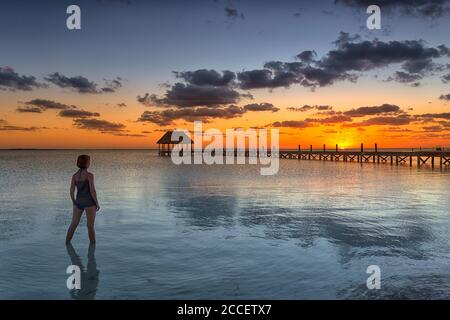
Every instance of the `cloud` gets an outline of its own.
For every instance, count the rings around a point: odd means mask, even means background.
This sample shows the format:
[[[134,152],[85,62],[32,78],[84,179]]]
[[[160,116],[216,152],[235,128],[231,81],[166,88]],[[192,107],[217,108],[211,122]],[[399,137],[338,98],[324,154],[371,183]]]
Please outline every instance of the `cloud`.
[[[401,83],[409,83],[417,81],[422,79],[424,77],[420,74],[413,74],[401,71],[396,71],[393,76],[391,76],[386,80],[389,81],[395,81]]]
[[[42,128],[34,127],[26,127],[7,125],[0,125],[0,131],[27,131],[25,132],[33,131],[37,131],[41,129]]]
[[[248,104],[243,107],[245,111],[267,111],[278,112],[280,109],[274,106],[273,104],[269,103],[256,103],[252,104]]]
[[[271,61],[266,63],[263,69],[258,69],[239,72],[237,75],[241,89],[248,89],[288,87],[294,84],[312,88],[328,86],[338,81],[346,80],[355,82],[362,73],[399,64],[401,70],[395,73],[388,80],[408,83],[422,79],[427,74],[445,69],[443,65],[438,64],[433,60],[448,56],[450,51],[446,46],[442,45],[435,47],[427,47],[423,41],[417,40],[393,41],[384,42],[377,39],[369,41],[362,41],[359,36],[352,36],[347,33],[341,32],[335,43],[336,49],[331,50],[319,59],[315,59],[315,53],[311,50],[304,51],[296,56],[301,62],[291,62]]]
[[[163,126],[172,125],[173,121],[181,119],[188,121],[200,120],[207,121],[210,119],[215,118],[229,119],[242,116],[246,111],[244,108],[233,105],[222,108],[215,108],[203,107],[193,108],[171,109],[160,111],[145,111],[138,120],[141,122],[151,122]]]
[[[288,107],[287,110],[292,111],[300,112],[304,112],[312,110],[327,111],[332,110],[332,106],[326,105],[315,105],[313,106],[309,105],[305,105],[301,107]]]
[[[329,116],[340,115],[344,113],[341,111],[329,110],[325,110],[327,111],[322,111],[315,114],[318,115],[325,116]]]
[[[424,132],[442,132],[450,130],[446,128],[439,125],[433,125],[431,126],[425,126],[422,128]]]
[[[125,125],[119,123],[115,123],[104,120],[98,119],[83,118],[73,119],[73,125],[78,128],[81,129],[91,130],[95,130],[99,131],[103,133],[116,133],[124,131],[125,127]]]
[[[305,119],[306,122],[322,124],[334,124],[348,122],[352,121],[352,117],[344,115],[335,115],[337,116],[333,116],[320,119],[315,119],[309,118]]]
[[[346,127],[352,127],[377,126],[381,126],[386,125],[397,126],[406,125],[410,124],[412,120],[410,116],[408,115],[401,115],[397,116],[384,116],[374,117],[360,122],[352,123],[345,123],[341,126]]]
[[[43,111],[43,109],[38,107],[30,106],[21,106],[16,109],[17,112],[22,113],[42,113]]]
[[[121,78],[117,77],[116,79],[110,80],[105,80],[105,86],[99,89],[97,84],[93,82],[82,76],[68,77],[56,72],[55,73],[48,75],[45,80],[59,87],[64,88],[68,88],[82,94],[87,94],[110,93],[115,92],[118,88],[122,87]]]
[[[269,89],[298,85],[313,89],[332,85],[338,81],[347,81],[356,82],[360,76],[367,72],[382,68],[399,68],[387,80],[418,86],[424,77],[446,70],[446,66],[434,61],[444,57],[450,57],[450,49],[443,45],[430,47],[420,40],[391,41],[371,40],[362,41],[360,36],[341,32],[334,43],[335,47],[320,58],[314,50],[305,50],[296,56],[297,61],[288,62],[278,61],[267,61],[261,69],[245,70],[236,73],[226,70],[221,72],[211,69],[199,69],[194,71],[174,72],[176,78],[182,81],[169,85],[163,97],[148,93],[137,97],[138,101],[147,106],[189,108],[202,106],[217,107],[238,103],[242,98],[254,98],[249,94],[242,93],[236,90]],[[288,110],[303,110],[292,108]]]
[[[384,105],[376,106],[360,107],[356,109],[348,110],[350,111],[345,111],[344,114],[345,115],[353,117],[361,117],[374,115],[381,114],[397,114],[402,113],[402,112],[399,106],[390,104],[382,104]]]
[[[317,115],[326,117],[308,118],[301,120],[294,120],[280,121],[272,123],[273,126],[296,128],[305,128],[323,125],[327,126],[339,124],[343,127],[356,128],[368,126],[382,126],[386,125],[397,126],[406,125],[424,118],[427,115],[417,116],[412,116],[401,110],[399,106],[388,104],[383,104],[379,106],[361,107],[345,111],[334,111],[331,106],[312,106],[308,105],[298,108],[290,108],[291,110],[303,112],[315,109],[324,110],[316,114]],[[370,116],[375,116],[359,122],[353,122],[354,118],[367,117]],[[445,118],[448,114],[433,114],[433,116],[438,117]]]
[[[429,120],[434,119],[445,119],[450,120],[450,112],[446,113],[430,113],[418,115],[414,116],[417,118],[420,118]]]
[[[101,88],[101,91],[105,93],[112,93],[116,91],[123,86],[122,81],[123,80],[119,77],[114,78],[116,79],[111,80],[105,79],[105,87]]]
[[[116,106],[122,108],[127,107],[127,104],[123,103],[119,103],[117,104],[116,105]]]
[[[298,74],[289,71],[285,71],[270,69],[268,65],[266,69],[260,69],[248,71],[239,72],[237,75],[238,79],[240,82],[240,88],[245,90],[249,89],[270,88],[284,87],[288,87],[293,84],[299,82]]]
[[[224,8],[226,17],[233,19],[239,18],[240,17],[241,19],[245,19],[245,15],[233,7],[229,6],[228,6]]]
[[[227,86],[231,84],[236,78],[236,73],[226,70],[220,73],[215,70],[200,69],[195,71],[178,72],[174,72],[176,77],[182,79],[186,82],[193,85],[202,86],[208,85],[215,86]]]
[[[61,111],[60,110],[59,116],[63,117],[76,118],[81,118],[96,117],[100,116],[100,114],[96,112],[92,112],[83,110],[75,109],[66,109]]]
[[[384,0],[376,2],[381,8],[385,8],[401,12],[405,14],[432,18],[436,18],[441,17],[450,13],[450,8],[448,0]],[[356,7],[361,7],[366,8],[370,5],[375,3],[374,1],[368,0],[335,0],[336,3],[341,3],[345,5]]]
[[[444,100],[450,101],[450,94],[445,94],[447,95],[441,95],[439,98],[439,99]]]
[[[13,68],[9,67],[0,67],[0,89],[14,90],[30,91],[36,88],[41,88],[46,86],[38,82],[34,76],[30,76],[20,75],[16,72],[15,72]]]
[[[152,104],[152,97],[155,97],[156,99],[156,95],[151,95],[148,93],[146,93],[142,96],[137,96],[137,101],[142,104],[147,106],[151,106]]]
[[[180,119],[191,122],[197,120],[201,120],[208,123],[212,119],[229,119],[239,117],[248,112],[261,112],[266,111],[277,112],[280,110],[272,104],[263,102],[263,103],[248,104],[241,107],[234,105],[230,105],[223,107],[213,107],[215,108],[208,107],[182,108],[174,108],[161,111],[145,111],[138,120],[141,122],[151,122],[162,126],[173,125],[175,120],[180,120]]]
[[[288,120],[286,121],[278,121],[271,124],[271,126],[276,127],[295,128],[302,129],[312,127],[315,125],[313,123],[301,120],[298,121],[294,120]]]
[[[138,97],[138,101],[145,105],[164,106],[170,106],[182,108],[200,106],[215,106],[234,103],[238,102],[241,96],[238,92],[228,87],[202,86],[179,83],[176,83],[166,92],[165,96],[161,98],[154,95],[149,95],[147,94],[142,97]]]
[[[387,128],[379,130],[379,132],[392,132],[396,133],[403,132],[414,132],[411,129],[398,127],[391,127]]]
[[[50,100],[42,99],[34,99],[24,103],[28,106],[31,106],[39,108],[43,110],[52,109],[61,109],[59,110],[77,108],[74,106],[61,103]]]
[[[24,103],[24,106],[19,106],[15,111],[22,113],[42,113],[49,109],[60,110],[59,115],[60,117],[75,118],[82,118],[97,117],[101,115],[96,112],[92,112],[81,109],[80,110],[77,106],[64,104],[50,100],[42,99],[34,99]]]
[[[16,110],[17,112],[24,113],[41,113],[48,109],[65,110],[75,109],[77,107],[76,106],[64,104],[50,100],[42,99],[34,99],[23,103],[25,104],[23,105],[25,106],[19,106]]]
[[[122,133],[115,133],[112,135],[122,137],[148,137],[144,134],[138,134]]]
[[[240,93],[234,89],[235,86],[236,74],[227,70],[220,72],[210,69],[199,69],[194,71],[174,72],[176,78],[181,79],[183,82],[177,82],[172,85],[167,85],[168,88],[162,97],[152,94],[146,93],[145,95],[136,97],[139,102],[147,106],[186,108],[198,107],[200,106],[217,107],[236,103],[242,98],[254,98],[249,94],[244,94]]]
[[[62,88],[69,88],[74,90],[80,93],[98,93],[97,89],[97,85],[93,82],[90,81],[86,78],[81,76],[71,77],[67,77],[56,72],[55,73],[48,75],[45,79],[50,82]]]
[[[3,131],[19,131],[30,132],[37,131],[43,129],[47,129],[44,127],[33,127],[35,126],[29,127],[25,127],[13,125],[9,124],[6,120],[0,119],[0,132]]]
[[[177,110],[167,110],[162,112],[156,111],[146,111],[142,114],[138,120],[138,121],[143,122],[148,122],[156,124],[161,126],[165,126],[173,124],[173,120],[171,114]],[[166,114],[163,113],[166,112]]]
[[[450,74],[445,74],[447,75],[443,75],[442,78],[441,77],[443,83],[449,83],[450,81]]]
[[[326,56],[318,62],[318,66],[326,70],[331,70],[341,74],[353,71],[361,72],[389,66],[392,64],[400,64],[404,72],[402,75],[408,74],[423,75],[424,72],[432,70],[437,66],[433,63],[433,59],[448,56],[448,48],[444,46],[439,46],[435,48],[430,47],[426,47],[423,41],[416,40],[394,41],[384,42],[376,39],[371,41],[359,41],[357,42],[346,33],[341,33],[336,43],[337,49],[329,51]]]
[[[316,57],[317,57],[317,53],[313,50],[306,50],[297,55],[296,54],[296,58],[303,62],[308,63],[308,64],[314,62]]]

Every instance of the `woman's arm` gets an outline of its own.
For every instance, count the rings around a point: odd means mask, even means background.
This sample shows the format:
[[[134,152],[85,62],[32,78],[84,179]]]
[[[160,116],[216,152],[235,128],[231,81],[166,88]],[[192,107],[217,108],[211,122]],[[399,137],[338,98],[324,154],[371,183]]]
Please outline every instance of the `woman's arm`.
[[[96,209],[97,211],[101,209],[100,208],[97,197],[94,181],[94,175],[89,173],[88,178],[90,189],[90,193],[96,205]]]
[[[75,203],[75,178],[73,175],[72,177],[70,189],[70,196],[73,203],[74,205]]]

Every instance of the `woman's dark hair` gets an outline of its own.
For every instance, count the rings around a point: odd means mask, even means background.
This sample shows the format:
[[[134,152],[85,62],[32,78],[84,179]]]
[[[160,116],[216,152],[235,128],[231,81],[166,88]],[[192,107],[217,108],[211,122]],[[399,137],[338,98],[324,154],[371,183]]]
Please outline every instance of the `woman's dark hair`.
[[[80,155],[77,160],[77,167],[81,169],[87,169],[89,161],[90,161],[90,156],[86,155]]]

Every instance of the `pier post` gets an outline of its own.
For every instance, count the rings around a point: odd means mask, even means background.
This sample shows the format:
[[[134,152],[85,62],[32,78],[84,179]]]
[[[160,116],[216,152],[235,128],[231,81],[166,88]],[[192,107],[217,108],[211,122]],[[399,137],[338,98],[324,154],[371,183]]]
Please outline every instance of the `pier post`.
[[[323,152],[327,151],[326,150],[326,145],[324,143],[323,148]]]
[[[417,155],[417,166],[418,168],[421,166],[420,159],[421,161],[420,155]]]
[[[313,151],[313,147],[311,144],[310,147],[310,154],[308,156],[309,161],[311,159],[312,149]]]
[[[363,160],[362,155],[364,151],[364,148],[362,143],[361,142],[360,155],[358,155],[358,162],[363,163]]]
[[[433,155],[431,158],[431,166],[433,170],[435,167],[435,158]]]
[[[298,148],[298,160],[301,160],[301,146],[299,143]]]
[[[440,168],[442,171],[443,165],[443,154],[441,154],[440,157]]]
[[[378,146],[376,142],[375,144],[375,153],[379,152],[378,151]],[[376,155],[374,155],[373,158],[373,163],[377,162],[376,161]]]
[[[392,166],[393,164],[393,156],[390,156],[390,162]]]
[[[413,158],[414,157],[410,156],[410,167],[412,167]]]

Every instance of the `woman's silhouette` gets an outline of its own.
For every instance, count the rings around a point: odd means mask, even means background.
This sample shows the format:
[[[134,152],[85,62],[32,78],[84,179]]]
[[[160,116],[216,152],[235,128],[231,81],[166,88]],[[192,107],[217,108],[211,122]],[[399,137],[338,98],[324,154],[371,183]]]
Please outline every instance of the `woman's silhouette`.
[[[94,225],[96,213],[100,208],[97,198],[94,182],[94,175],[86,170],[90,167],[90,157],[87,155],[80,155],[77,160],[77,165],[79,169],[72,177],[70,190],[70,194],[73,204],[73,214],[72,221],[67,232],[66,243],[70,243],[74,233],[80,221],[83,211],[86,211],[88,233],[91,244],[96,242]],[[75,199],[75,188],[77,192]]]

